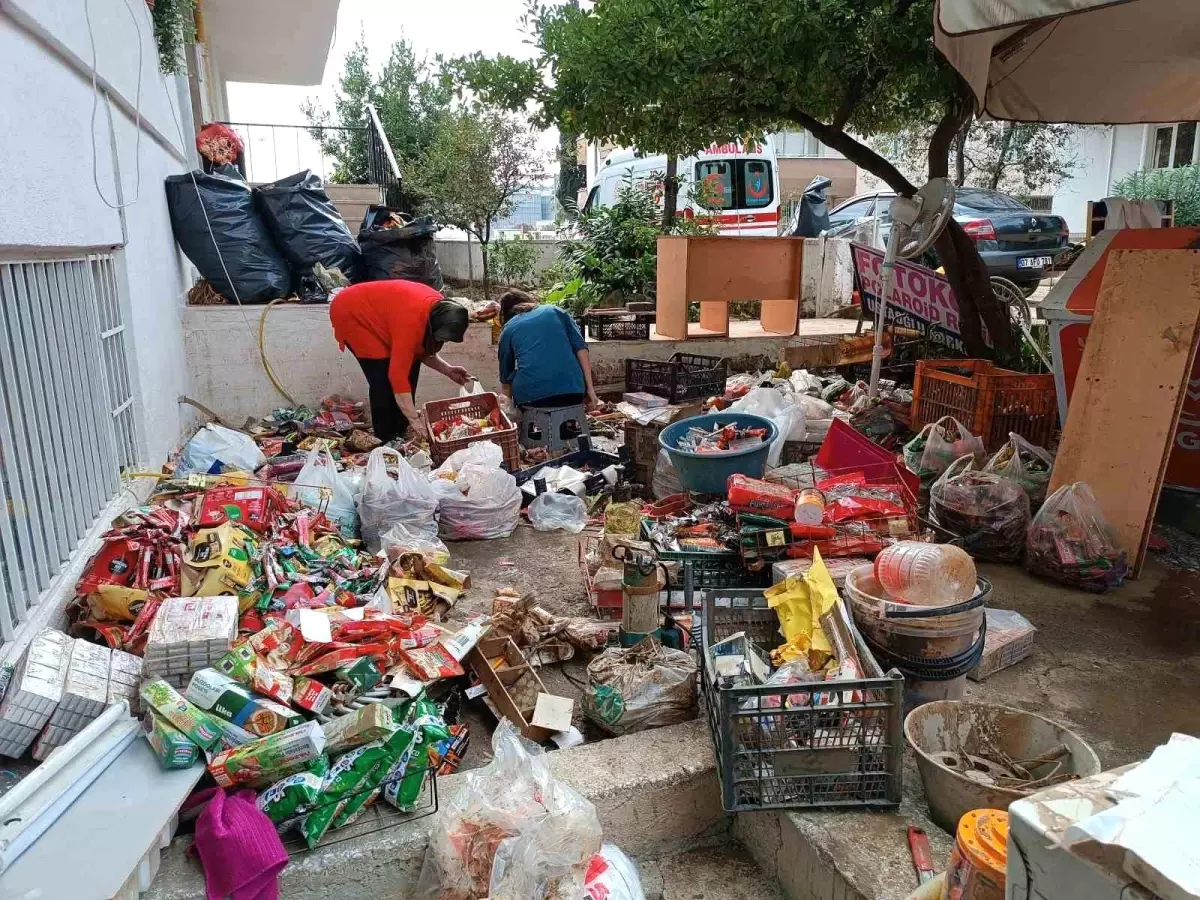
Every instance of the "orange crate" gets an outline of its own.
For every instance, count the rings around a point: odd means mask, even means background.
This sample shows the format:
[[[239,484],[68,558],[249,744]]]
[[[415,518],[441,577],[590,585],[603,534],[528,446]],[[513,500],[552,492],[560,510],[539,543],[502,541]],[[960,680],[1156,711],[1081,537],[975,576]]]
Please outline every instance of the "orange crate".
[[[1035,445],[1047,447],[1058,424],[1058,408],[1053,374],[1030,375],[1001,368],[986,360],[974,359],[918,360],[916,368],[912,409],[912,428],[915,432],[944,416],[952,416],[963,424],[972,434],[981,436],[988,453],[996,452],[1007,440],[1010,432],[1019,434]]]
[[[431,439],[430,451],[434,466],[439,465],[455,452],[482,441],[491,441],[502,449],[504,466],[512,473],[520,469],[518,429],[501,411],[500,415],[506,427],[500,430],[475,436],[450,440]],[[498,399],[494,393],[484,393],[468,397],[429,401],[424,406],[426,420],[430,426],[437,422],[452,420],[457,417],[480,419],[488,418],[494,411],[499,411]]]

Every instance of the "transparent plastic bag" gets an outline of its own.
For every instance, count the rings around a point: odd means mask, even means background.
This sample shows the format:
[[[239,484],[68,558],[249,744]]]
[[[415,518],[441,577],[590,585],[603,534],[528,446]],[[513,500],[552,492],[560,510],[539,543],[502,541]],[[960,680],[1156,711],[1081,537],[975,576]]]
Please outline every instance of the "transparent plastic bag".
[[[465,785],[445,801],[431,834],[416,895],[420,900],[535,900],[545,897],[582,898],[588,864],[602,849],[601,827],[594,807],[571,787],[551,776],[543,753],[538,747],[523,740],[511,722],[503,720],[492,736],[493,759],[487,766],[465,773]]]
[[[294,497],[304,505],[316,508],[323,508],[328,519],[337,526],[343,537],[354,539],[358,537],[359,521],[351,486],[340,477],[336,464],[329,450],[323,448],[310,451],[304,466],[296,478]]]
[[[201,428],[186,444],[183,451],[181,475],[192,472],[208,473],[218,461],[226,471],[241,471],[252,472],[266,463],[266,458],[259,447],[250,436],[219,425],[210,423]]]
[[[453,453],[439,466],[434,470],[433,474],[439,476],[457,473],[466,465],[470,464],[497,469],[503,465],[503,452],[498,445],[490,441],[480,441]]]
[[[579,896],[581,900],[645,900],[645,895],[642,888],[636,866],[628,856],[613,844],[604,843],[600,852],[588,862],[583,893]]]
[[[774,467],[779,465],[785,440],[802,440],[804,433],[804,413],[802,408],[794,404],[790,398],[785,398],[777,389],[757,387],[729,406],[726,412],[742,412],[767,418],[777,425],[777,435],[771,446],[768,456],[768,465]],[[793,428],[797,428],[797,437],[791,437]]]
[[[429,535],[437,535],[436,512],[438,508],[438,498],[428,480],[417,473],[397,450],[382,445],[370,452],[361,498],[358,505],[363,539],[369,552],[379,552],[382,534],[394,525],[401,524],[410,530]],[[397,479],[393,479],[388,472],[387,460],[390,456],[398,469]]]
[[[652,492],[656,500],[662,500],[670,496],[685,492],[667,450],[660,448],[656,462],[651,487]]]
[[[419,552],[429,561],[442,565],[448,565],[452,556],[447,545],[436,536],[419,531],[411,531],[402,523],[396,522],[381,537],[381,550],[392,561],[405,552]]]
[[[528,515],[531,523],[536,530],[542,532],[562,529],[575,534],[580,533],[587,525],[588,516],[586,503],[576,495],[548,492],[535,497],[528,507]]]
[[[652,637],[647,637],[631,648],[611,647],[592,660],[587,669],[588,686],[581,700],[581,707],[587,718],[615,736],[692,720],[697,714],[696,697],[697,665],[691,654],[665,647]]]
[[[449,540],[495,539],[509,536],[517,525],[521,507],[521,493],[514,477],[500,467],[467,463],[458,470],[454,481],[439,479],[433,483],[439,498],[440,535]],[[486,446],[496,446],[487,442]]]
[[[486,391],[478,379],[473,377],[460,387],[458,393],[458,397],[463,398],[485,393]]]
[[[1119,547],[1115,533],[1104,517],[1099,504],[1089,486],[1081,481],[1059,488],[1048,498],[1032,521],[1027,534],[1027,568],[1037,574],[1093,592],[1102,592],[1121,583],[1128,572],[1126,555]]]
[[[984,471],[993,472],[1019,484],[1030,497],[1031,508],[1037,509],[1045,500],[1054,460],[1048,451],[1031,443],[1017,433],[1010,433],[1008,442],[995,453],[984,467]]]
[[[963,548],[976,560],[1003,562],[1019,561],[1024,548],[1025,534],[1030,522],[1029,498],[1023,489],[1014,482],[996,474],[976,470],[974,456],[965,456],[951,464],[934,484],[930,492],[930,511],[933,522],[962,538]]]
[[[955,461],[967,455],[973,455],[976,466],[983,466],[986,452],[981,438],[973,435],[957,420],[952,417],[946,416],[938,420],[929,430],[927,438],[920,460],[920,471],[941,474]]]

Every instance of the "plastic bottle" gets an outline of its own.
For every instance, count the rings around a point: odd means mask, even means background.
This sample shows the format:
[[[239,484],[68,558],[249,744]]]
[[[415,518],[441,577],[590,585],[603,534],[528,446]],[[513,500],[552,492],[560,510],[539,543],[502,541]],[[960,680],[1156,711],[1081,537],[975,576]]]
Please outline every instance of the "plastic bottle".
[[[874,564],[876,580],[893,597],[915,605],[942,606],[963,602],[974,596],[977,576],[974,561],[964,550],[950,545],[932,544],[905,540],[892,545],[879,553]]]

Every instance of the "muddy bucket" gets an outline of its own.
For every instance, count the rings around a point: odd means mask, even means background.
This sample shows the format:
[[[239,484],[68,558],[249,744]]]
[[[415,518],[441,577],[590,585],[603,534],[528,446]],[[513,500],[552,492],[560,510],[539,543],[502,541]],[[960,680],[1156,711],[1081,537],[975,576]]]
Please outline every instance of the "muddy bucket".
[[[987,808],[1005,810],[1014,801],[1063,781],[1098,774],[1101,770],[1097,755],[1078,735],[1053,721],[1034,714],[996,705],[954,700],[931,702],[912,711],[905,719],[904,730],[907,742],[915,752],[933,822],[953,834],[962,815],[973,809]]]

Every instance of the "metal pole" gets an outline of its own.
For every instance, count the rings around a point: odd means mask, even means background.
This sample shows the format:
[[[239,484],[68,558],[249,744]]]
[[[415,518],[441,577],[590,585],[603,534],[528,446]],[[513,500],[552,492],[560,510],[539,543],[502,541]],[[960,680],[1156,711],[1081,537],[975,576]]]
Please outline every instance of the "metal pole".
[[[907,238],[906,232],[893,217],[893,226],[885,253],[881,294],[878,300],[875,322],[874,326],[875,330],[869,388],[869,398],[875,400],[878,396],[883,347],[883,329],[886,318],[885,312],[888,299],[894,288],[895,278],[894,271],[897,249]]]

